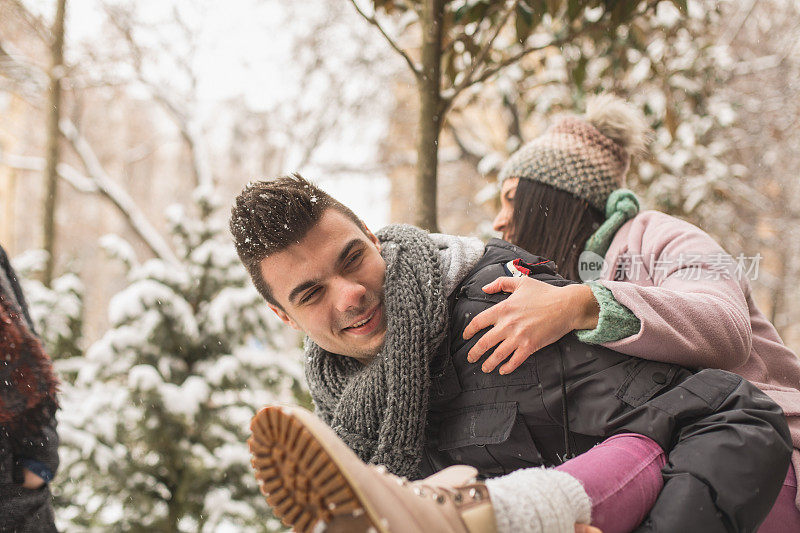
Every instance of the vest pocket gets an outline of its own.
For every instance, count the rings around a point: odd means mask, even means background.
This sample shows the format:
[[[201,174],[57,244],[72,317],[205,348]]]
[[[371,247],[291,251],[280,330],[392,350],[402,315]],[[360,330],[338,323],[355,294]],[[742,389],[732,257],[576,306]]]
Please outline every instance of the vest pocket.
[[[639,360],[616,392],[616,397],[632,407],[637,407],[649,400],[666,387],[670,386],[677,371],[678,367],[672,364],[643,360]]]
[[[455,411],[441,420],[438,438],[438,453],[447,464],[441,467],[457,464],[466,464],[476,467],[483,478],[506,474],[518,469],[543,465],[542,457],[535,445],[523,417],[519,414],[516,401],[495,404],[469,407]]]

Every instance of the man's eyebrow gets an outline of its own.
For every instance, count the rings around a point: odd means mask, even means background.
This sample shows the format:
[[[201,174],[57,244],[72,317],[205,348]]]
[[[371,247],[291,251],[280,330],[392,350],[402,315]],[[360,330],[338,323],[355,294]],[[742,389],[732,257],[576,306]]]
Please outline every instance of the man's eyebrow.
[[[351,252],[353,248],[360,244],[362,242],[361,239],[355,238],[350,241],[347,244],[343,249],[339,256],[337,260],[337,264],[343,263],[347,258]]]
[[[291,292],[288,297],[289,302],[294,304],[297,297],[304,291],[312,287],[320,281],[315,279],[313,280],[309,280],[302,283],[295,287]]]
[[[295,300],[301,293],[319,283],[319,279],[313,279],[301,283],[290,292],[288,299],[290,303],[295,303]],[[353,249],[361,243],[361,239],[355,238],[346,244],[342,251],[337,259],[337,264],[343,263],[347,258]]]

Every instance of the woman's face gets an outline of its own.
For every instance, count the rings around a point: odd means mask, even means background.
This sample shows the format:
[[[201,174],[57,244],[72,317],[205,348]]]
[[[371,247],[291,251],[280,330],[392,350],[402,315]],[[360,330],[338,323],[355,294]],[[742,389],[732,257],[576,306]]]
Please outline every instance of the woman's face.
[[[512,220],[514,205],[514,198],[519,180],[519,178],[509,178],[504,181],[501,188],[500,198],[501,202],[501,209],[494,220],[493,225],[494,230],[502,233],[503,239],[510,240],[511,236],[511,231],[513,227]]]

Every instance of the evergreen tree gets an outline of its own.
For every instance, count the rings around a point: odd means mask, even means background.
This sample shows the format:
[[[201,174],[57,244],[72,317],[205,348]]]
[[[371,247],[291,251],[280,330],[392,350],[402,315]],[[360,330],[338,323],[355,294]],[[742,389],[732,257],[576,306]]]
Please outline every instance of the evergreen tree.
[[[217,203],[209,190],[197,190],[193,202],[200,215],[192,219],[177,205],[167,212],[179,264],[152,259],[140,264],[130,246],[119,237],[107,236],[102,244],[126,265],[129,285],[113,297],[108,309],[112,328],[89,348],[74,384],[64,383],[60,431],[62,438],[62,467],[57,482],[59,513],[66,529],[133,531],[268,531],[281,527],[270,515],[251,473],[246,442],[251,416],[267,402],[305,400],[302,390],[301,354],[297,336],[283,336],[237,258],[223,221],[216,213]]]
[[[32,249],[15,258],[13,262],[21,283],[33,322],[37,333],[42,340],[46,351],[54,360],[71,358],[82,354],[83,332],[84,286],[77,274],[69,272],[53,280],[50,289],[37,279],[46,267],[48,254],[44,250]]]

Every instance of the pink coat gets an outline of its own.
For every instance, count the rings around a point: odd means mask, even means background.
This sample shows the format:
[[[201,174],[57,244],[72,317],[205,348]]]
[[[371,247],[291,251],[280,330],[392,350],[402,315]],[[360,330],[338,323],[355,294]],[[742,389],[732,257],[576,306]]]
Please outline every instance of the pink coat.
[[[787,417],[795,450],[792,459],[796,474],[800,474],[800,358],[784,345],[775,328],[754,303],[747,270],[754,261],[745,259],[743,275],[736,271],[738,259],[730,256],[707,234],[692,224],[656,211],[644,211],[623,225],[615,236],[606,255],[606,265],[621,267],[608,269],[599,281],[611,290],[616,300],[630,309],[642,322],[638,334],[604,345],[620,352],[641,358],[674,363],[689,367],[708,367],[729,370],[753,382],[781,406]],[[625,271],[623,277],[616,271]]]

